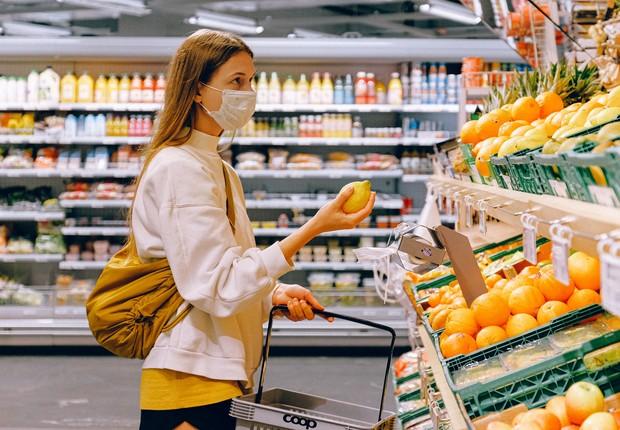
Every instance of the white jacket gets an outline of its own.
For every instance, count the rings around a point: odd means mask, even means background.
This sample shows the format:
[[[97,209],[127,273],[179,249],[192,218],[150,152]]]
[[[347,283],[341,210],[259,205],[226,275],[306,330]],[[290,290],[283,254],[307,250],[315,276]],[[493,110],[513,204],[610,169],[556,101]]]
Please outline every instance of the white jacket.
[[[182,146],[165,148],[154,157],[139,185],[132,214],[132,226],[140,258],[144,260],[167,258],[181,296],[194,307],[186,318],[169,332],[161,334],[144,363],[143,368],[165,368],[215,379],[244,381],[249,388],[260,359],[262,339],[262,325],[271,306],[271,297],[278,278],[292,269],[277,243],[264,250],[256,248],[253,232],[246,210],[243,190],[238,175],[229,165],[223,162],[217,152],[218,138],[193,130],[190,140]],[[228,171],[235,206],[236,234],[232,232],[226,212],[226,196],[222,162]]]

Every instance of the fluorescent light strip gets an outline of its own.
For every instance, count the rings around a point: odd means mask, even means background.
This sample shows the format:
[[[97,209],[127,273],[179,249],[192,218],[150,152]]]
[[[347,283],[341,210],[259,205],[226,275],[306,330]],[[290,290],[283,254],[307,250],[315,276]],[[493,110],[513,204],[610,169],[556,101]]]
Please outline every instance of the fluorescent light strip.
[[[131,1],[109,0],[56,0],[61,3],[85,7],[93,9],[98,9],[111,10],[123,14],[140,17],[148,15],[151,13],[151,9],[147,8],[143,2],[139,1]]]
[[[431,4],[421,4],[420,7],[420,11],[425,13],[449,20],[465,24],[472,25],[480,24],[481,20],[480,18],[471,14],[466,8],[462,11],[458,11],[449,9],[445,7]]]
[[[187,19],[187,23],[203,27],[228,31],[241,34],[260,34],[264,31],[264,27],[255,25],[256,24],[250,25],[237,23],[218,19],[214,19],[203,16],[194,16]]]
[[[4,21],[2,24],[4,34],[16,36],[35,36],[56,37],[71,36],[72,34],[71,30],[66,28],[30,23],[31,22],[9,21]]]

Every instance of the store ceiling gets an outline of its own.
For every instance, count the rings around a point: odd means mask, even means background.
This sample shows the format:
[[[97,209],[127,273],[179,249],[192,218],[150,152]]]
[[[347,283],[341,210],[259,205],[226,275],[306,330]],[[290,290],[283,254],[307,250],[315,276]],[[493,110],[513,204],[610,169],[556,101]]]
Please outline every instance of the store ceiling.
[[[225,14],[214,18],[219,22],[231,20],[242,28],[250,26],[244,33],[260,37],[358,37],[472,38],[495,38],[494,34],[482,24],[472,25],[468,22],[466,9],[456,2],[448,0],[426,0],[406,1],[384,0],[227,0],[199,1],[181,0],[0,0],[0,22],[4,35],[29,36],[183,36],[198,28],[211,26],[202,17],[213,19],[212,13]],[[464,14],[466,19],[457,21],[440,17],[446,14],[430,13],[436,7],[448,11],[449,16]],[[260,34],[254,33],[253,28],[263,29]]]

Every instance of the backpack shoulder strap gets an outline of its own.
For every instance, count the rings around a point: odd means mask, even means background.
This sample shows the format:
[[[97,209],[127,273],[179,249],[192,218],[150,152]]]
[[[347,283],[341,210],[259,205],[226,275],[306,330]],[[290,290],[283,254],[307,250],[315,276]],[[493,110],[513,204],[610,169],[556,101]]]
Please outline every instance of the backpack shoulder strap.
[[[230,225],[232,229],[234,235],[236,231],[236,222],[235,207],[229,175],[226,166],[224,162],[222,162],[223,171],[225,183],[226,199],[226,210]]]

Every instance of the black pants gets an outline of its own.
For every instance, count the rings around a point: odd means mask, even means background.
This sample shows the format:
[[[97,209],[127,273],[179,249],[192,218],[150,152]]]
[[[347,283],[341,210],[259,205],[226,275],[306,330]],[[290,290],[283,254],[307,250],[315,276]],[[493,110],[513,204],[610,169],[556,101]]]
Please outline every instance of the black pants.
[[[231,400],[223,402],[204,406],[172,410],[141,410],[141,415],[140,430],[172,430],[184,422],[188,423],[200,430],[235,430],[235,419],[229,416],[229,412]]]

